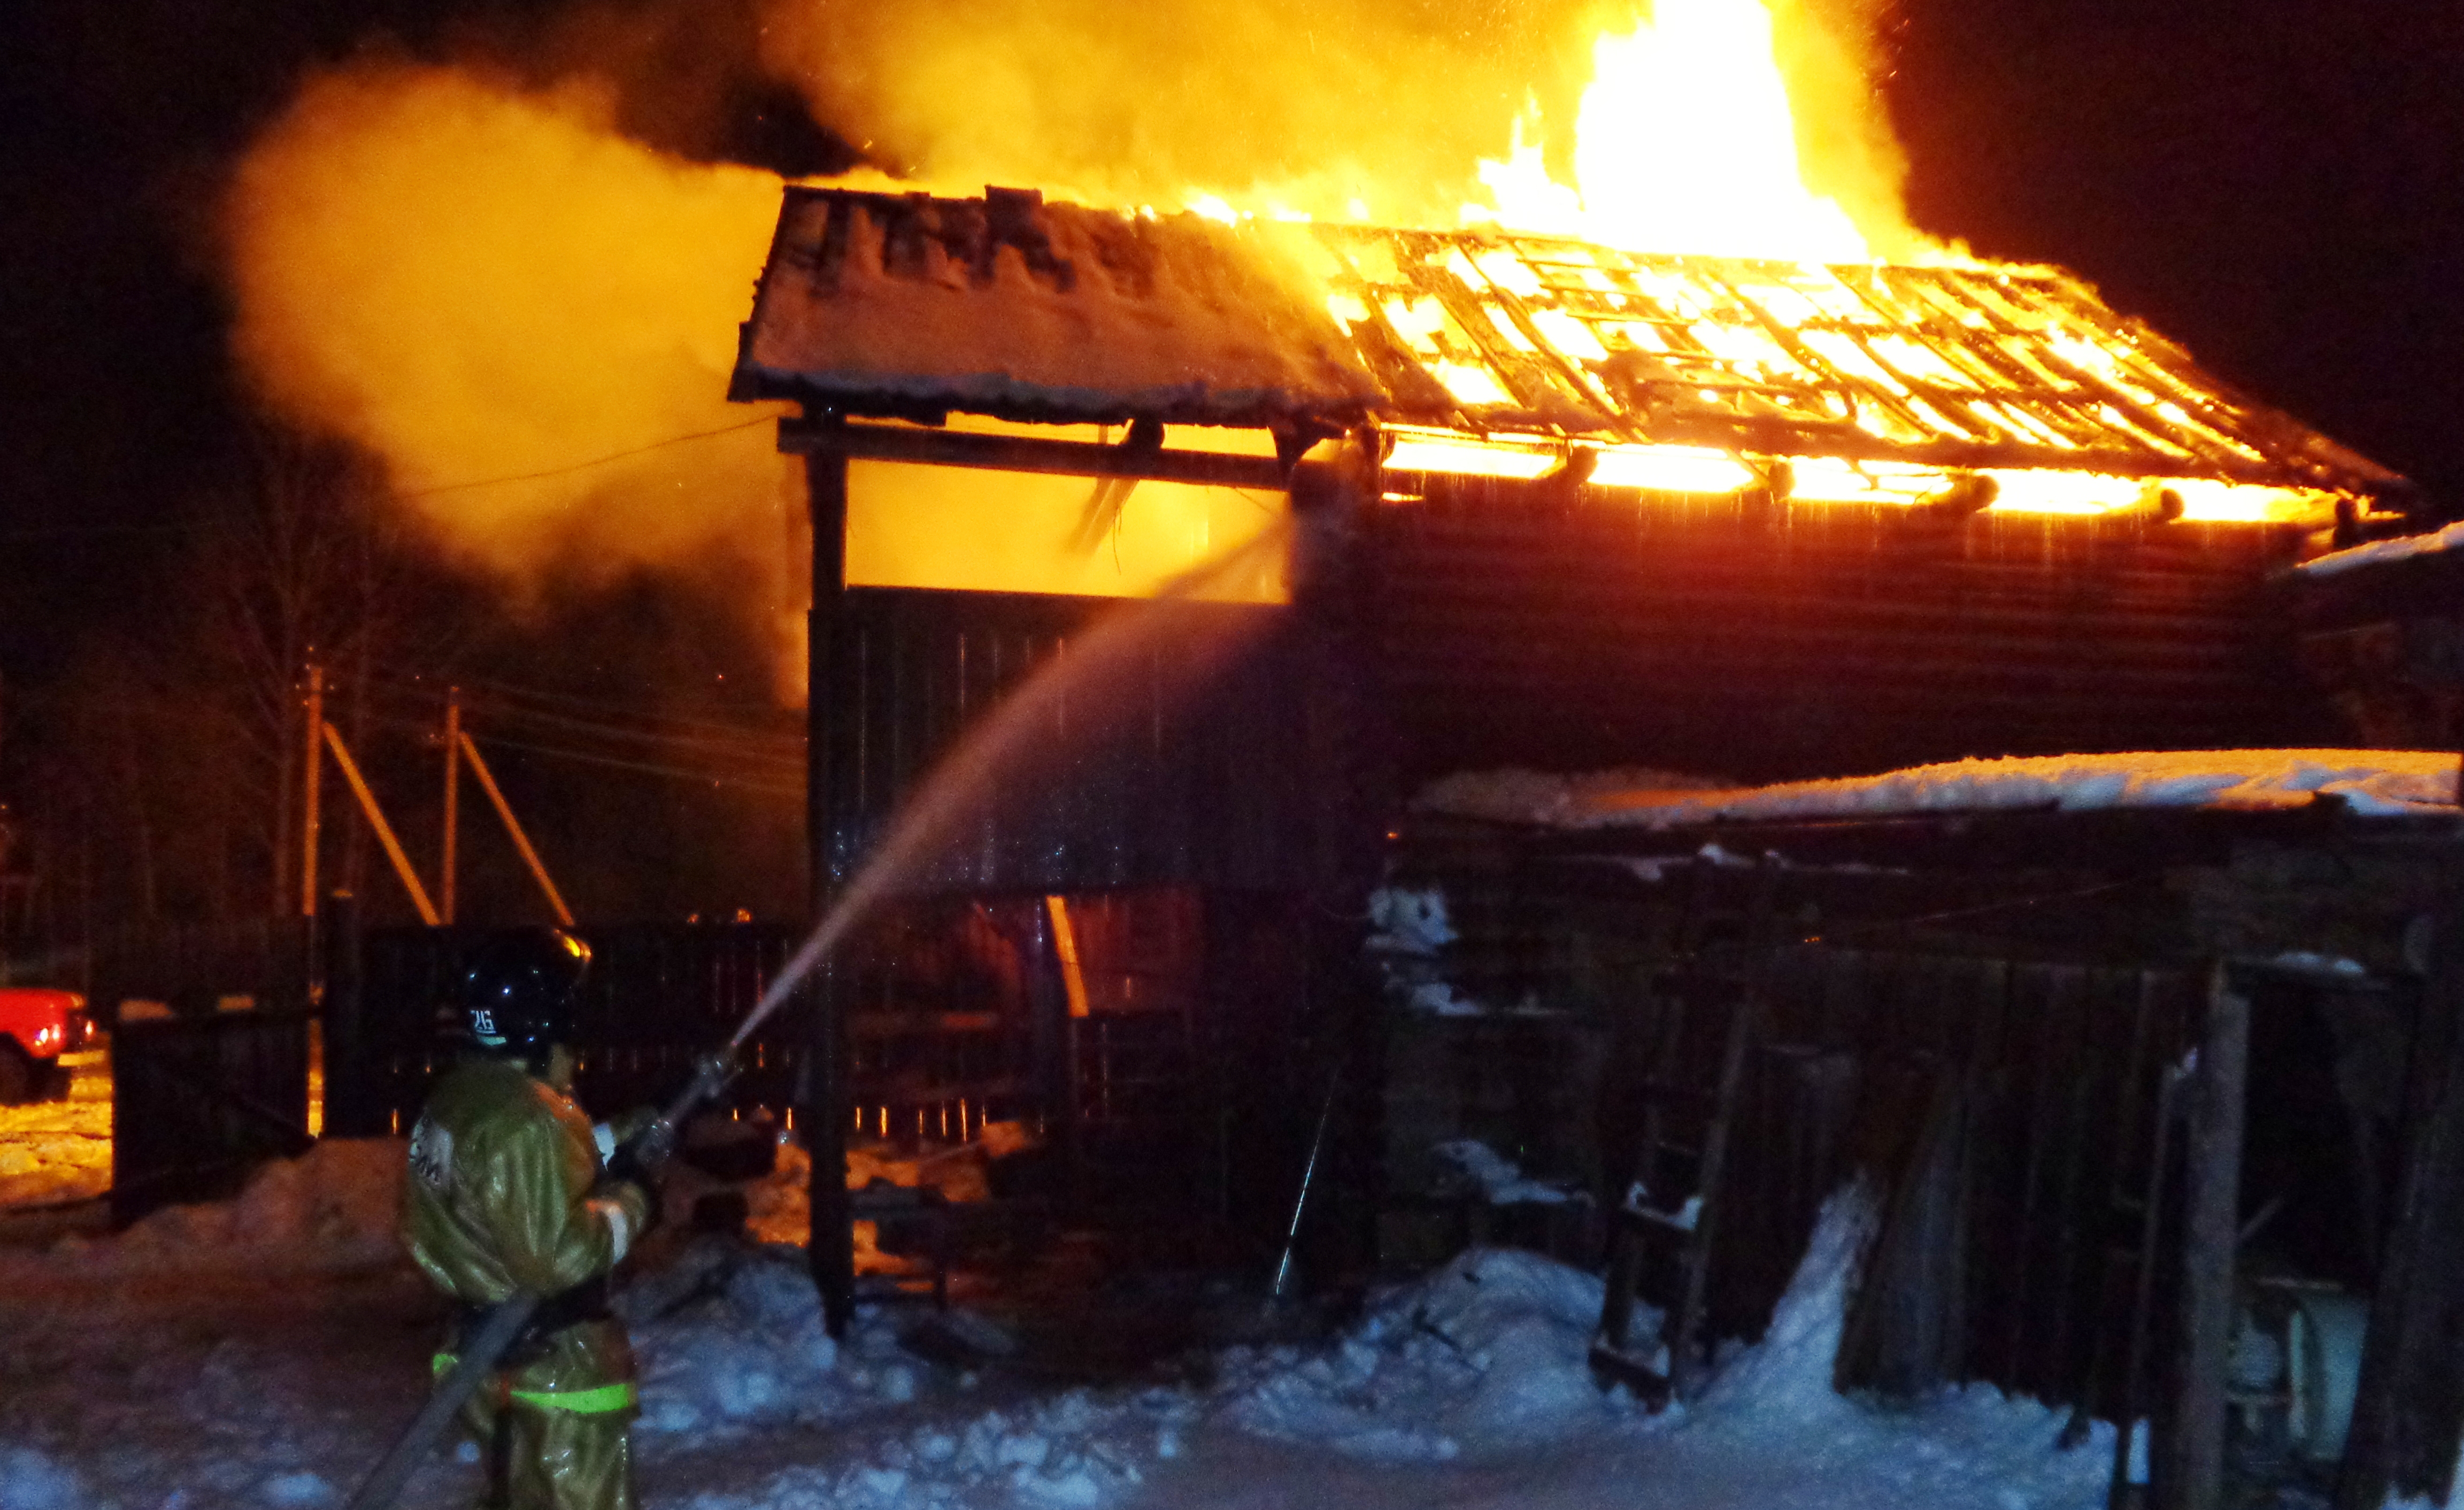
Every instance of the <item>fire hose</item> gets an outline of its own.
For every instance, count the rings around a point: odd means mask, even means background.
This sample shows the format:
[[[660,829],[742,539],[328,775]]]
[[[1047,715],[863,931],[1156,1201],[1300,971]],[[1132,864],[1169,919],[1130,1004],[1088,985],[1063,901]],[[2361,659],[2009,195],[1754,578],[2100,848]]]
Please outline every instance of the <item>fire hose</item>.
[[[488,1308],[461,1343],[458,1361],[436,1385],[425,1405],[344,1506],[344,1510],[382,1510],[390,1506],[462,1408],[497,1368],[547,1297],[519,1292]],[[736,1073],[735,1048],[768,1008],[765,1001],[727,1047],[700,1057],[685,1088],[614,1152],[608,1161],[609,1171],[622,1177],[648,1178],[672,1154],[684,1119],[725,1088]]]

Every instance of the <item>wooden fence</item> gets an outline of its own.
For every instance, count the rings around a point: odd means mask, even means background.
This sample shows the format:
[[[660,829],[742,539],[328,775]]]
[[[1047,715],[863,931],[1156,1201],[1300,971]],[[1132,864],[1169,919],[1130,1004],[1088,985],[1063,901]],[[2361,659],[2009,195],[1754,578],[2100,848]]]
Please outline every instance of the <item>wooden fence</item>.
[[[193,1017],[123,1020],[114,1036],[114,1122],[111,1210],[114,1225],[124,1225],[165,1205],[219,1198],[234,1192],[252,1168],[268,1159],[297,1155],[308,1149],[310,1017],[299,1010],[250,1009]]]
[[[602,1112],[662,1099],[681,1087],[694,1056],[718,1044],[751,1012],[792,946],[785,928],[765,924],[681,925],[583,926],[575,930],[593,950],[593,965],[575,1011],[576,1098]],[[353,951],[338,937],[327,967],[327,1127],[340,1135],[399,1134],[415,1116],[432,1077],[453,1055],[452,1004],[460,959],[486,930],[407,928],[368,930]],[[729,1092],[731,1105],[786,1113],[800,1100],[797,1075],[806,1032],[801,1004],[790,1003],[746,1047],[744,1070]]]

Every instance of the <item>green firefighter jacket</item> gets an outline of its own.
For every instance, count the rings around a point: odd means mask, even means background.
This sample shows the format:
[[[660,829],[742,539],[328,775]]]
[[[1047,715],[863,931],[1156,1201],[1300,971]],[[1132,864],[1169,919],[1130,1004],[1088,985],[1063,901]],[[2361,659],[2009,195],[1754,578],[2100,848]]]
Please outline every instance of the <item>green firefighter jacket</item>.
[[[413,1260],[440,1289],[466,1305],[493,1305],[518,1291],[544,1298],[608,1272],[647,1222],[642,1193],[627,1184],[595,1193],[602,1166],[590,1123],[568,1098],[511,1061],[479,1058],[454,1068],[436,1085],[412,1133],[403,1204],[403,1229]],[[622,1327],[611,1321],[567,1326],[523,1362],[510,1380],[512,1399],[537,1407],[597,1413],[633,1405],[634,1362]]]

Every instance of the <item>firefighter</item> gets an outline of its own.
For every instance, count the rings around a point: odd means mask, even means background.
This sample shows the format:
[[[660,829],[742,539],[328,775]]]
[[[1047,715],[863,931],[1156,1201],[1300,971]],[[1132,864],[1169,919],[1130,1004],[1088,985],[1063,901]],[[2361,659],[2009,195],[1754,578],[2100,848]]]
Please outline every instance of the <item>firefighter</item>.
[[[638,1410],[634,1364],[627,1334],[607,1309],[608,1273],[655,1218],[655,1198],[646,1174],[612,1179],[605,1169],[619,1140],[605,1125],[595,1129],[571,1100],[571,1006],[590,958],[586,946],[563,931],[542,929],[495,935],[471,957],[460,982],[459,1004],[472,1051],[435,1085],[411,1134],[403,1224],[412,1258],[462,1310],[435,1365],[441,1377],[482,1310],[519,1292],[542,1298],[535,1317],[464,1413],[488,1461],[489,1506],[517,1510],[634,1510],[628,1428]]]

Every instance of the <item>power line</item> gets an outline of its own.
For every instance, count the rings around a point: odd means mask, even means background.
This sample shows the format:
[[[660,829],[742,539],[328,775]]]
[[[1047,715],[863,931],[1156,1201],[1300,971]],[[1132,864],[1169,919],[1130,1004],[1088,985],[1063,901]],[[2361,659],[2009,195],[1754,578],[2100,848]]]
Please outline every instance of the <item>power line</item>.
[[[565,748],[495,734],[481,734],[466,729],[465,733],[475,742],[488,747],[515,750],[550,758],[567,760],[708,785],[732,787],[773,797],[798,799],[805,795],[803,788],[748,780],[736,777]],[[426,733],[434,732],[426,725],[398,717],[379,715],[371,721],[390,728]]]
[[[779,738],[765,744],[751,736],[734,737],[675,733],[626,728],[611,724],[480,701],[466,701],[465,716],[478,715],[491,721],[510,720],[619,740],[703,751],[800,767],[803,759],[803,741]]]
[[[775,416],[764,414],[737,424],[684,434],[569,465],[523,473],[475,479],[400,492],[399,497],[409,499],[565,475],[678,445],[739,431],[770,423]]]
[[[447,684],[465,689],[465,711],[491,718],[545,725],[618,739],[707,749],[774,761],[802,764],[805,739],[801,732],[768,729],[745,723],[693,719],[654,712],[641,707],[525,689],[517,693],[506,685],[475,677],[447,679]],[[606,718],[527,708],[505,699],[514,694],[604,710],[664,728],[622,724]],[[428,702],[442,702],[427,686],[405,687],[394,673],[385,673],[396,685],[384,690],[391,697],[412,692]]]
[[[570,464],[528,472],[473,479],[433,487],[397,492],[396,497],[410,499],[566,475],[678,445],[733,433],[770,423],[775,416],[766,413],[737,424],[672,436],[645,445]],[[0,532],[0,541],[15,543],[53,539],[128,535],[187,534],[205,528],[198,523],[173,524],[62,527],[52,529]]]
[[[539,744],[502,736],[471,734],[474,742],[495,747],[520,751],[545,757],[561,759],[711,785],[732,787],[779,798],[803,798],[803,790],[673,767]]]

